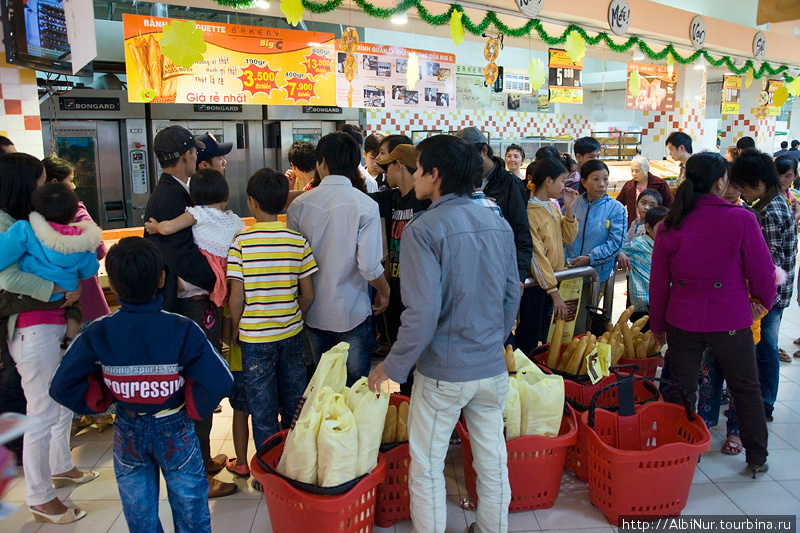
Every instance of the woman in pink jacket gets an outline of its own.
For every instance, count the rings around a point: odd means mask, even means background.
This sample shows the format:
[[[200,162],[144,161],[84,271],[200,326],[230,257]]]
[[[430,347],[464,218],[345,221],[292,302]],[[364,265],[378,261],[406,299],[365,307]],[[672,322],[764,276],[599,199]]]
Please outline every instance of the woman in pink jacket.
[[[686,164],[686,180],[678,189],[670,212],[659,229],[654,245],[650,283],[651,330],[660,343],[669,342],[668,364],[671,378],[686,390],[691,405],[695,405],[699,371],[705,348],[711,348],[725,374],[739,414],[742,442],[746,450],[747,464],[753,475],[767,471],[767,428],[756,363],[755,350],[751,328],[753,317],[748,292],[770,309],[776,295],[775,267],[755,215],[721,199],[728,183],[727,162],[717,153],[700,153],[691,157]],[[680,392],[673,388],[670,392],[669,401],[679,402]]]

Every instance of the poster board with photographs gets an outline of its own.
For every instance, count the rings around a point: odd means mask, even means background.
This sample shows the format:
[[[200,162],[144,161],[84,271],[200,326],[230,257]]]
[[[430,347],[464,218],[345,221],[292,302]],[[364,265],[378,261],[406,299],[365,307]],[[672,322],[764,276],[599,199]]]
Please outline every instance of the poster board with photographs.
[[[626,109],[633,109],[651,111],[674,111],[675,103],[677,76],[677,69],[673,67],[671,76],[667,65],[657,65],[634,63],[628,63],[626,90]],[[639,93],[634,97],[630,89],[631,74],[636,70],[639,74]]]
[[[456,110],[455,55],[444,53],[365,43],[360,43],[353,55],[356,60],[356,68],[352,86],[352,107],[388,109],[404,109],[452,111]],[[346,57],[337,39],[336,44],[336,104],[343,107],[348,107],[348,97],[351,87],[344,74],[344,64]],[[408,55],[412,52],[417,52],[419,67],[419,79],[412,90],[407,83]]]

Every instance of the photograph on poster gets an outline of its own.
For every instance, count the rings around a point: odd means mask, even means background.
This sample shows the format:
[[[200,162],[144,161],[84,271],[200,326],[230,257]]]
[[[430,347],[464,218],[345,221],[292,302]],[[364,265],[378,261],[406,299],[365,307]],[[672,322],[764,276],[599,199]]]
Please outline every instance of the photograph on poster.
[[[379,62],[377,70],[377,76],[384,77],[391,77],[391,62]]]
[[[364,101],[365,107],[385,107],[385,88],[381,86],[364,85]]]
[[[425,101],[436,101],[438,93],[438,89],[429,87],[425,89]]]
[[[407,71],[407,64],[408,60],[406,59],[397,59],[396,62],[396,68],[395,68],[397,73],[406,73]]]
[[[405,86],[393,85],[392,88],[392,99],[394,100],[398,100],[403,98],[406,93],[406,88]]]
[[[378,71],[378,56],[372,55],[364,55],[363,62],[364,70],[369,70]]]
[[[347,54],[343,52],[338,52],[337,55],[337,59],[336,72],[342,74],[340,73],[344,73],[344,65],[346,60]],[[357,67],[357,62],[356,64],[356,69]]]
[[[406,91],[404,97],[404,103],[408,105],[413,105],[417,104],[419,100],[418,95],[418,91]]]
[[[437,62],[427,62],[426,67],[426,75],[429,76],[438,76],[438,75],[440,68],[440,64]]]
[[[442,106],[446,107],[449,106],[449,96],[451,96],[447,93],[440,93],[437,95],[436,104],[438,106]]]
[[[438,68],[437,80],[441,82],[445,82],[450,81],[451,74],[451,70],[450,69],[442,68]]]

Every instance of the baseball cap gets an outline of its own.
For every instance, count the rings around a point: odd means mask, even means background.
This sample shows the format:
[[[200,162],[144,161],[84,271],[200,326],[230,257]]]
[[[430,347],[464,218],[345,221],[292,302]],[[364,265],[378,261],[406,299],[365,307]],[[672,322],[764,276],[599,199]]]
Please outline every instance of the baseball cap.
[[[417,151],[413,144],[398,144],[386,158],[376,161],[377,164],[385,170],[392,162],[397,161],[406,166],[416,169],[417,165]]]
[[[454,135],[467,144],[488,144],[488,139],[484,133],[482,133],[477,127],[472,126],[461,129]]]
[[[194,137],[191,132],[180,126],[175,125],[164,129],[157,133],[154,140],[154,151],[160,159],[167,161],[178,159],[184,153],[194,146],[200,149],[204,149],[205,145]]]
[[[218,143],[213,135],[207,132],[198,136],[197,140],[201,142],[205,145],[205,149],[198,149],[197,158],[198,163],[202,161],[207,161],[214,157],[227,155],[232,149],[232,142],[226,143]]]

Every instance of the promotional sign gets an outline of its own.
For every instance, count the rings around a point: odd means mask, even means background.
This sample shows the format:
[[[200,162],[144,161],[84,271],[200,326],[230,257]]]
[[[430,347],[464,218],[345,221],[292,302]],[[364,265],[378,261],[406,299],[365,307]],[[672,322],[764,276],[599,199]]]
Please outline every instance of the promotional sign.
[[[706,25],[702,16],[698,15],[692,19],[690,26],[690,38],[692,46],[696,49],[702,49],[706,40]]]
[[[152,17],[124,14],[123,18],[128,97],[130,102],[290,105],[335,105],[334,34]]]
[[[674,110],[675,102],[677,75],[677,70],[673,68],[671,76],[667,65],[657,65],[633,63],[628,63],[626,94],[626,109],[632,109],[652,111],[669,111]],[[632,75],[635,71],[638,75],[638,91],[632,90],[632,86],[636,88],[637,83],[632,83]]]
[[[774,94],[777,89],[785,85],[785,81],[781,80],[769,80],[768,82],[767,91],[769,95],[769,103],[767,107],[767,116],[780,116],[782,106],[774,105],[773,100]]]
[[[549,52],[549,81],[550,103],[570,103],[579,104],[583,102],[583,91],[581,83],[582,60],[576,63],[572,61],[564,50],[559,50],[551,49]]]
[[[739,114],[740,108],[740,100],[742,85],[742,76],[723,76],[721,112],[722,115],[735,114]]]
[[[456,85],[455,81],[456,67],[454,54],[364,43],[359,43],[355,52],[356,67],[352,83],[352,107],[451,111],[455,110]],[[346,55],[336,40],[336,106],[348,107],[348,94],[351,89],[351,83],[345,78],[344,67]],[[412,52],[416,52],[419,64],[419,80],[412,90],[407,85],[408,56]]]
[[[754,36],[752,45],[754,57],[758,60],[763,60],[765,56],[766,50],[766,37],[763,31],[758,31]]]
[[[481,66],[473,65],[456,65],[456,97],[459,109],[488,109],[500,111],[507,110],[507,95],[501,93],[497,93],[490,87],[486,85],[483,73],[485,64]]]
[[[527,16],[531,18],[537,18],[542,9],[544,4],[544,0],[516,0],[517,6],[520,11]]]
[[[609,26],[613,33],[617,35],[624,35],[628,30],[630,23],[630,8],[627,0],[612,0],[609,5],[608,14],[608,18]]]

